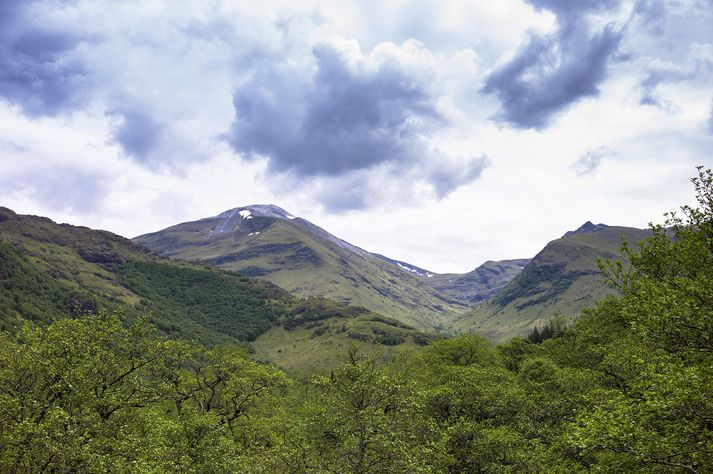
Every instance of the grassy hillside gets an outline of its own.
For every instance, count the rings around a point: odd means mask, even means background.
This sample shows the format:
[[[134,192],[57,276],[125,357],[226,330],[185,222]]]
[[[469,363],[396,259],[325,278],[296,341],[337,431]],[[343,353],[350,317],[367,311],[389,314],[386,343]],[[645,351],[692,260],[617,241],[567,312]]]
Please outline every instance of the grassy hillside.
[[[224,212],[218,216],[177,225],[158,232],[137,237],[133,241],[160,255],[183,260],[208,263],[270,281],[300,297],[323,297],[366,308],[399,320],[423,330],[440,330],[466,308],[463,304],[438,292],[420,279],[386,260],[340,240],[322,229],[275,206],[251,206]]]
[[[622,237],[631,242],[637,242],[651,235],[649,231],[627,227],[591,226],[585,225],[580,230],[568,233],[563,237],[551,242],[506,286],[484,304],[466,313],[451,329],[455,331],[476,331],[496,340],[503,340],[516,335],[524,335],[535,327],[544,325],[550,316],[558,312],[566,316],[574,315],[614,292],[604,281],[597,264],[597,259],[619,259]]]
[[[290,373],[312,372],[333,368],[343,360],[341,356],[351,347],[356,346],[366,353],[378,352],[385,360],[394,355],[395,351],[405,347],[421,347],[441,337],[431,334],[423,333],[410,326],[393,319],[376,314],[364,308],[348,306],[325,299],[312,299],[300,303],[276,325],[263,334],[253,343],[256,358],[260,360],[268,360]]]

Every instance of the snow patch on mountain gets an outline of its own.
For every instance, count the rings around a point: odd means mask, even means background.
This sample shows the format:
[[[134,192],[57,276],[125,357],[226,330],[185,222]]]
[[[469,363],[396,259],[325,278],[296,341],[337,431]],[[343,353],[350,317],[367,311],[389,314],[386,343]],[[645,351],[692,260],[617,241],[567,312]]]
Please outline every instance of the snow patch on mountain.
[[[400,262],[396,262],[397,266],[404,270],[408,272],[414,273],[420,276],[424,276],[428,278],[430,278],[434,276],[435,275],[431,273],[426,271],[427,272],[422,272],[416,269],[403,264]]]

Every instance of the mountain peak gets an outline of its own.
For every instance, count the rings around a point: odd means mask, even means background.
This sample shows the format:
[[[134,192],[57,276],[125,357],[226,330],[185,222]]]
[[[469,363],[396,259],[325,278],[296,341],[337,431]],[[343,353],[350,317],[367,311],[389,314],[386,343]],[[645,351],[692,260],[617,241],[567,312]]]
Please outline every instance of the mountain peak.
[[[599,231],[607,228],[608,226],[604,224],[594,224],[590,221],[587,221],[577,229],[573,231],[568,231],[562,236],[565,237],[576,234]]]
[[[224,219],[229,219],[238,216],[244,219],[250,219],[253,217],[269,217],[283,219],[295,219],[296,217],[287,211],[275,205],[269,204],[255,204],[251,205],[233,208],[225,211],[216,216],[217,218]]]

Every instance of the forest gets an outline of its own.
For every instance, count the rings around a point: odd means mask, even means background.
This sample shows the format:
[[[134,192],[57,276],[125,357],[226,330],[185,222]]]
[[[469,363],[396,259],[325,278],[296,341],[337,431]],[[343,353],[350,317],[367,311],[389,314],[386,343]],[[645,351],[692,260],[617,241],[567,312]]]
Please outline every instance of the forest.
[[[253,360],[245,349],[228,343],[211,347],[163,335],[145,318],[127,320],[120,312],[100,310],[0,334],[0,472],[178,472],[201,473],[256,472],[313,473],[650,472],[713,473],[713,172],[701,168],[693,182],[697,204],[666,214],[664,224],[650,226],[654,236],[633,246],[623,241],[624,261],[600,261],[602,273],[620,292],[570,320],[554,314],[549,323],[529,336],[495,345],[476,333],[435,340],[422,348],[405,348],[386,358],[354,348],[345,352],[337,369],[291,377],[271,365]],[[124,276],[139,285],[150,267],[132,267]]]

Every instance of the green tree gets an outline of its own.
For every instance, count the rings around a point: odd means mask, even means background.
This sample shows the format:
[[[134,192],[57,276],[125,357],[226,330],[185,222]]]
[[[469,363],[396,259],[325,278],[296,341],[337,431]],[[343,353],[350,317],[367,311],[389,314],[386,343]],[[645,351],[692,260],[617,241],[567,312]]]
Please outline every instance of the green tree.
[[[376,356],[364,356],[353,346],[347,353],[347,361],[328,375],[316,376],[311,379],[310,397],[307,401],[299,433],[285,449],[293,455],[285,461],[292,465],[282,467],[285,471],[371,473],[393,472],[398,473],[433,472],[435,440],[434,427],[423,414],[423,395],[414,383],[389,374],[376,363]]]
[[[483,336],[476,334],[467,334],[435,342],[426,348],[426,360],[434,364],[439,364],[463,366],[469,366],[473,365],[482,366],[494,366],[497,362],[497,355],[491,342]]]
[[[624,329],[599,352],[598,369],[607,377],[606,391],[601,392],[589,409],[582,411],[577,424],[573,426],[572,442],[580,448],[590,462],[613,470],[644,471],[656,469],[678,472],[709,472],[713,462],[713,244],[713,173],[699,167],[699,174],[693,181],[699,207],[682,206],[682,217],[674,213],[667,214],[664,225],[651,226],[654,236],[635,247],[624,246],[628,264],[609,264],[606,268],[611,281],[621,289],[622,296],[619,302],[600,309],[598,315]]]
[[[146,443],[145,435],[155,432],[150,421],[155,415],[152,410],[163,398],[163,383],[158,374],[164,371],[166,361],[183,350],[183,344],[151,337],[152,327],[142,323],[126,328],[116,316],[97,315],[75,320],[59,320],[42,329],[24,328],[16,342],[4,336],[0,348],[0,442],[3,447],[0,469],[5,472],[31,472],[45,469],[57,471],[101,471],[111,467],[115,469],[135,469],[162,457],[157,453],[162,447],[159,441]]]
[[[281,396],[287,380],[281,372],[248,359],[238,349],[224,348],[209,350],[193,344],[158,337],[154,328],[143,322],[126,326],[116,314],[98,314],[75,319],[58,320],[43,328],[25,327],[15,338],[0,334],[0,472],[229,472],[244,471],[271,441],[271,411]]]

